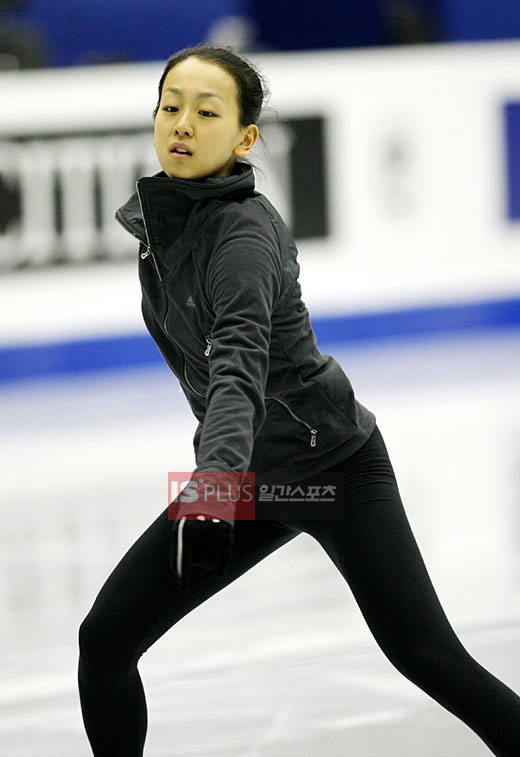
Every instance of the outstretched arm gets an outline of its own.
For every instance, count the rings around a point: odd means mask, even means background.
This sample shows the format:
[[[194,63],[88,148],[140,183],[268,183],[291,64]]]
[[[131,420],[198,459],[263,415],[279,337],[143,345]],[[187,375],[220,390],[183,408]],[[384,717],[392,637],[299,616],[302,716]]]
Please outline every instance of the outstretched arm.
[[[206,398],[206,412],[196,456],[197,465],[192,476],[194,483],[203,476],[205,483],[221,491],[230,485],[235,492],[243,481],[243,473],[249,469],[254,440],[265,419],[265,389],[269,367],[269,351],[272,312],[281,292],[281,265],[275,233],[270,236],[263,225],[249,225],[247,240],[238,226],[230,231],[212,256],[207,273],[207,289],[216,316],[211,334],[211,349],[209,355],[209,387]],[[176,504],[174,529],[170,562],[182,588],[188,588],[192,564],[223,574],[229,561],[232,545],[236,498],[205,497]]]

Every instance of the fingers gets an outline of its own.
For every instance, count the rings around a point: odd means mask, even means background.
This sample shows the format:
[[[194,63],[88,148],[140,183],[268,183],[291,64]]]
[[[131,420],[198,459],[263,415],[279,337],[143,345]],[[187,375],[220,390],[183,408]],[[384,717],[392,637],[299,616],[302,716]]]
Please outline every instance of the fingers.
[[[233,537],[233,529],[231,525],[216,518],[211,518],[200,515],[194,520],[188,521],[184,516],[174,524],[170,548],[169,559],[170,567],[175,576],[177,587],[182,592],[188,591],[191,586],[192,568],[197,568],[212,571],[218,578],[222,578],[230,562]],[[201,525],[200,521],[212,522],[220,525],[212,527]]]
[[[231,559],[234,536],[232,528],[228,527],[226,523],[226,527],[222,529],[220,548],[217,557],[217,561],[215,569],[215,573],[218,578],[222,578],[227,569]]]
[[[214,571],[217,578],[221,579],[224,575],[230,562],[231,556],[231,551],[227,549],[221,551],[218,557],[218,561]]]

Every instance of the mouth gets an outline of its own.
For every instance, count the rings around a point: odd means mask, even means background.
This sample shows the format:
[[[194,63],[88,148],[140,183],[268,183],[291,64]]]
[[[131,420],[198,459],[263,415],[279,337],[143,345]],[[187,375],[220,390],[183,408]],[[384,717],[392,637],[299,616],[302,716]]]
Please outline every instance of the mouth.
[[[176,143],[171,146],[169,150],[170,154],[176,158],[185,159],[192,157],[192,153],[184,144]]]

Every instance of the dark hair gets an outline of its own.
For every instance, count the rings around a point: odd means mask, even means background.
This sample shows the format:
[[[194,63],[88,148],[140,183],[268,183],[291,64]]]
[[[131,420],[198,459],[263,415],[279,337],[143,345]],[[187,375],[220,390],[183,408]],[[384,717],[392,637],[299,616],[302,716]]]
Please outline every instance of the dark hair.
[[[191,57],[196,57],[219,66],[232,76],[237,85],[240,127],[258,123],[264,101],[269,95],[266,81],[249,60],[236,54],[231,47],[216,47],[205,44],[199,44],[195,46],[183,49],[174,54],[168,59],[159,83],[159,93],[157,105],[153,113],[154,120],[159,109],[163,85],[168,72],[178,64]]]

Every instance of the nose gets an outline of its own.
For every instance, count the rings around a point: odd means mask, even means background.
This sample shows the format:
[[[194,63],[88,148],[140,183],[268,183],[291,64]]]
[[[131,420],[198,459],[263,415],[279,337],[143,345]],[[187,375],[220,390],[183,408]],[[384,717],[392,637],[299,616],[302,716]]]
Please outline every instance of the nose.
[[[187,115],[183,115],[181,119],[177,121],[175,128],[175,134],[179,135],[188,136],[192,137],[193,133],[193,129],[187,118]]]

